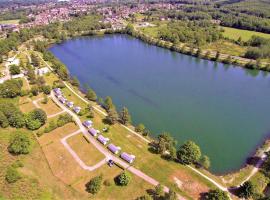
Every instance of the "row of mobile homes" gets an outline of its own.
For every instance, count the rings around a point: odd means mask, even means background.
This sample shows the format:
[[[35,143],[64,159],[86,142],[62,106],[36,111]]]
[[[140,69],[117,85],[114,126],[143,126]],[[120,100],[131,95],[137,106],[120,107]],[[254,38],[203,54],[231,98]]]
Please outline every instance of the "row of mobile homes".
[[[55,95],[62,95],[61,89],[59,88],[54,88],[53,91]]]
[[[68,108],[72,108],[74,105],[74,103],[70,101],[69,100],[66,104],[66,105]]]
[[[105,145],[109,142],[109,138],[105,138],[104,136],[100,135],[99,135],[97,139],[98,139],[98,141],[104,145]]]
[[[61,103],[64,104],[66,103],[67,99],[66,99],[62,96],[61,96],[58,98]]]

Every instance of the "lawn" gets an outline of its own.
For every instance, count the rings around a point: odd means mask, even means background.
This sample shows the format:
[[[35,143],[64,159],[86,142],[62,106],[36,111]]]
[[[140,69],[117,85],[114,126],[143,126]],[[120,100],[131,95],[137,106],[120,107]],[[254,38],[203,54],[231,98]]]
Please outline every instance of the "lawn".
[[[62,109],[55,104],[51,98],[48,98],[48,103],[46,104],[42,103],[42,101],[39,101],[38,104],[41,108],[42,109],[46,112],[47,115],[52,115],[58,113],[62,111]]]
[[[235,28],[223,27],[221,28],[225,30],[224,31],[223,36],[230,39],[237,40],[240,36],[242,39],[242,41],[247,41],[254,35],[270,39],[270,34],[262,33],[253,31],[237,29]]]
[[[24,113],[29,112],[34,109],[36,108],[30,99],[26,96],[25,97],[21,97],[19,101],[19,106],[20,110]]]
[[[6,20],[0,21],[0,24],[19,24],[19,21],[21,20],[15,20],[17,19],[13,20]]]
[[[86,165],[91,166],[92,166],[103,160],[106,157],[101,153],[86,139],[82,133],[81,133],[67,139],[67,142],[70,146],[76,153],[79,157]]]
[[[31,153],[27,155],[14,156],[8,153],[7,148],[8,143],[10,135],[17,131],[16,129],[10,129],[1,129],[0,134],[0,175],[0,191],[1,195],[7,199],[42,199],[46,200],[53,199],[82,199],[82,195],[60,181],[55,177],[53,175],[41,149],[33,136],[33,147]],[[11,164],[17,160],[21,160],[24,166],[18,169],[22,176],[20,180],[15,183],[11,184],[7,183],[4,178],[7,167]],[[31,134],[30,130],[28,134]]]
[[[224,40],[220,40],[209,44],[203,47],[205,48],[202,49],[213,51],[219,51],[220,53],[233,55],[238,56],[243,56],[247,50],[246,47],[243,47],[238,45],[231,42],[229,42]]]

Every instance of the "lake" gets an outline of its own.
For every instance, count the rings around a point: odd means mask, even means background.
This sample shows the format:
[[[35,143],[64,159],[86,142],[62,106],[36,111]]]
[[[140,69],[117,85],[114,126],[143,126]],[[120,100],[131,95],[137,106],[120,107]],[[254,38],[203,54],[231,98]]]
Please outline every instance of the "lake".
[[[126,35],[110,35],[102,37],[83,37],[69,40],[51,47],[50,51],[67,66],[72,76],[76,76],[84,86],[86,84],[92,87],[100,97],[111,96],[118,109],[124,106],[128,107],[134,124],[143,123],[155,136],[164,131],[171,133],[181,144],[187,140],[192,140],[199,144],[204,154],[208,155],[211,160],[211,171],[219,174],[239,169],[245,162],[248,156],[252,154],[258,145],[261,145],[270,132],[269,114],[270,110],[270,76],[266,73],[244,69],[239,67],[230,66],[196,58],[147,44],[139,40]]]

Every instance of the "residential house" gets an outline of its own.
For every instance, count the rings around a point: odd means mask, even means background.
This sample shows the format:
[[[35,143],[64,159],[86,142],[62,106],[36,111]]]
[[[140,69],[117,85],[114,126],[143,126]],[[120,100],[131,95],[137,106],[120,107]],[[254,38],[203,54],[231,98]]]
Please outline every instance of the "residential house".
[[[105,145],[109,142],[109,138],[105,138],[104,136],[100,135],[99,135],[97,139],[98,139],[98,141],[104,145]]]
[[[111,144],[108,145],[108,148],[112,153],[117,154],[120,152],[121,148],[122,147],[116,146],[115,145],[111,143]]]
[[[131,155],[127,153],[123,152],[120,156],[121,158],[131,164],[132,163],[134,162],[135,158],[135,156],[133,155]]]

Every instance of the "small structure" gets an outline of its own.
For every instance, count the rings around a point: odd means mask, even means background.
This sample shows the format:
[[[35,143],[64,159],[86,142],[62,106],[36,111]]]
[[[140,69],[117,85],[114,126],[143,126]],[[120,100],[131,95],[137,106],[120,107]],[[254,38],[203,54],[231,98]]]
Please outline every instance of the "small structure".
[[[42,67],[44,68],[40,68],[35,70],[35,74],[39,75],[40,76],[47,74],[49,72],[50,72],[49,68],[47,67]]]
[[[87,131],[93,136],[96,137],[98,135],[99,131],[93,128],[91,128]]]
[[[67,107],[72,108],[74,105],[74,103],[70,101],[69,100],[66,104]]]
[[[61,89],[59,88],[54,88],[53,91],[55,94],[56,95],[62,95]]]
[[[105,145],[109,142],[109,138],[105,138],[104,136],[100,135],[99,135],[97,139],[98,139],[98,141],[104,145]]]
[[[61,103],[64,104],[65,104],[67,100],[62,96],[61,96],[58,98]]]
[[[87,120],[83,122],[83,124],[86,128],[90,128],[92,126],[93,122],[91,120]]]
[[[127,153],[123,152],[120,156],[121,158],[131,164],[132,163],[134,162],[135,158],[135,156],[133,155],[131,155]]]
[[[81,111],[81,107],[77,106],[73,108],[73,111],[77,114]]]
[[[108,148],[112,153],[117,154],[120,152],[121,148],[122,147],[116,146],[115,145],[111,143],[111,144],[108,145]]]
[[[24,74],[22,73],[20,74],[12,75],[11,78],[14,79],[20,78],[24,77]]]

